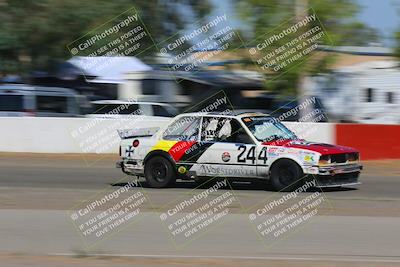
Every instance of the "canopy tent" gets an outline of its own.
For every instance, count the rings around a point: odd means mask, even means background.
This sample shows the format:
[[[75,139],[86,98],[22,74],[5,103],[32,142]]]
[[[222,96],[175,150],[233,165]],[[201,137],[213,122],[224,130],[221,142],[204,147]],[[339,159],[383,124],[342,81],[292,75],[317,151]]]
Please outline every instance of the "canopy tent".
[[[134,57],[108,57],[104,56],[98,57],[82,57],[74,57],[67,61],[68,64],[73,66],[81,72],[81,74],[85,76],[87,80],[93,83],[111,83],[115,84],[122,83],[124,74],[130,72],[136,72],[151,71],[153,68]]]

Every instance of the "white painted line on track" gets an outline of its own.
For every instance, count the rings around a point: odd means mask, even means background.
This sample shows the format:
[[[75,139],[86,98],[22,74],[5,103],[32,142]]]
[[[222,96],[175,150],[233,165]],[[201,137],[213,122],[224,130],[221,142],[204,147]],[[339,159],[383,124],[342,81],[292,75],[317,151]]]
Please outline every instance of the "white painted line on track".
[[[289,260],[312,261],[321,261],[344,262],[367,262],[390,263],[400,263],[400,257],[392,256],[366,256],[363,259],[361,256],[341,255],[337,255],[324,257],[318,256],[320,257],[306,256],[302,257],[298,256],[295,257],[291,256],[237,256],[225,255],[227,256],[217,255],[188,255],[158,254],[109,254],[95,253],[91,254],[89,253],[84,256],[99,257],[127,257],[135,258],[133,257],[142,258],[174,258],[213,259],[225,259],[248,260]],[[78,254],[70,253],[56,253],[47,255],[51,256],[75,256]]]

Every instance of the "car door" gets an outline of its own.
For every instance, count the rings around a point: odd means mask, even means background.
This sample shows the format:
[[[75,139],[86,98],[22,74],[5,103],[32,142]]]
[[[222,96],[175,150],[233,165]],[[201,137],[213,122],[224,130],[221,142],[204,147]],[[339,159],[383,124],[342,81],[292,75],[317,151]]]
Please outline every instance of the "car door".
[[[201,129],[201,143],[203,147],[207,147],[202,152],[193,168],[198,176],[223,177],[257,177],[256,158],[257,153],[256,146],[253,141],[244,130],[240,124],[235,118],[215,117],[205,117],[203,119]]]

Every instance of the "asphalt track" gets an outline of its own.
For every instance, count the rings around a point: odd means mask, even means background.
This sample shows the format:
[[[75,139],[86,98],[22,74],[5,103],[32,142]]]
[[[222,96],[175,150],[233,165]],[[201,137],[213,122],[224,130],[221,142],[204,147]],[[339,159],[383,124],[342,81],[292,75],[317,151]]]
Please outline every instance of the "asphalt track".
[[[73,206],[105,190],[116,190],[132,179],[114,168],[115,156],[92,156],[70,155],[66,156],[23,154],[0,154],[0,259],[8,262],[10,266],[37,261],[39,266],[55,266],[54,257],[68,262],[70,257],[92,256],[103,262],[92,262],[86,258],[80,262],[88,261],[85,265],[99,265],[125,258],[127,262],[113,262],[116,266],[135,263],[146,266],[156,266],[160,264],[201,266],[206,265],[234,265],[260,266],[272,260],[276,266],[285,266],[285,263],[324,266],[361,264],[374,266],[379,265],[400,266],[400,170],[398,161],[365,162],[365,171],[361,177],[362,185],[352,188],[322,192],[329,204],[292,234],[280,239],[269,238],[261,240],[249,220],[248,208],[263,201],[280,198],[284,194],[271,192],[260,183],[233,183],[231,188],[223,188],[217,193],[233,192],[240,205],[232,205],[229,214],[225,216],[223,221],[196,239],[178,245],[160,221],[160,214],[169,208],[168,204],[181,196],[200,192],[205,189],[196,189],[197,184],[190,182],[178,183],[175,187],[166,189],[150,189],[143,183],[143,189],[152,204],[143,206],[136,222],[90,248],[86,246],[68,215]],[[303,198],[316,192],[303,193]]]

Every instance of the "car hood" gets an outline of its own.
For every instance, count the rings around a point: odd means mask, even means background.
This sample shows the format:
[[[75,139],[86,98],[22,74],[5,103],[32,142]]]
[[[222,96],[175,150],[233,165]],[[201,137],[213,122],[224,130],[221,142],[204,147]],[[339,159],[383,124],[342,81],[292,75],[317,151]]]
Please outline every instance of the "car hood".
[[[282,140],[266,142],[261,143],[264,145],[277,146],[282,146],[286,147],[304,149],[320,153],[322,155],[340,154],[345,153],[352,153],[356,152],[358,153],[359,151],[353,148],[337,145],[327,144],[325,143],[311,142],[299,139],[295,139],[297,140]]]

